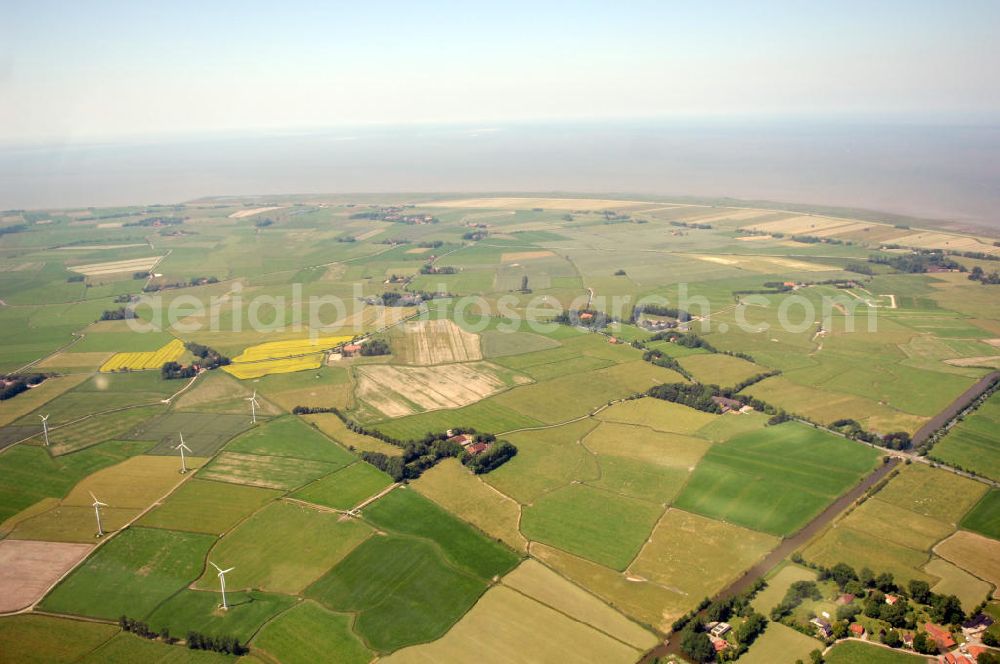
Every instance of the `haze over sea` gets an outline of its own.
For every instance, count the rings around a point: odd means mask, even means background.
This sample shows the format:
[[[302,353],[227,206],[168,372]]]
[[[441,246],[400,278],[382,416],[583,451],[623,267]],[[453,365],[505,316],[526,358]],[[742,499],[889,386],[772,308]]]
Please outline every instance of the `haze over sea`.
[[[0,146],[0,209],[169,203],[206,196],[292,193],[532,191],[593,192],[739,198],[869,209],[919,217],[1000,227],[1000,125],[994,122],[928,123],[711,119],[519,124],[488,126],[375,126],[291,132],[267,132],[177,136],[152,140]]]

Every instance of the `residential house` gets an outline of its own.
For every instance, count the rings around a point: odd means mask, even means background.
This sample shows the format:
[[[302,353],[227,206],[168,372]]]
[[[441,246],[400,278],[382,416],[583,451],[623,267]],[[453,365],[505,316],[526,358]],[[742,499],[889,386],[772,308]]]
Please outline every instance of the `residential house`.
[[[710,630],[710,636],[713,636],[717,638],[721,638],[731,630],[731,624],[724,622],[719,622],[713,626]]]
[[[459,434],[448,438],[449,443],[450,442],[456,443],[464,447],[467,447],[473,443],[474,439],[471,435],[467,434]]]
[[[955,642],[949,630],[945,627],[931,623],[926,623],[924,626],[928,634],[935,642],[941,650],[950,650],[955,646]]]
[[[866,634],[865,628],[862,624],[858,623],[852,623],[849,627],[850,632],[853,637],[858,638],[865,638]]]
[[[832,634],[832,625],[827,621],[820,618],[813,618],[810,622],[810,624],[814,625],[819,636],[823,638],[829,638]]]
[[[342,357],[352,357],[360,353],[361,349],[361,345],[357,344],[347,344],[342,347],[341,351]]]
[[[846,605],[851,604],[855,599],[855,595],[848,593],[844,593],[839,596],[837,600],[837,604],[842,605]]]
[[[480,442],[469,445],[466,449],[470,455],[476,455],[486,450],[491,446],[487,443]]]
[[[731,412],[740,412],[744,405],[738,400],[717,396],[713,396],[711,400],[720,407],[723,413]]]

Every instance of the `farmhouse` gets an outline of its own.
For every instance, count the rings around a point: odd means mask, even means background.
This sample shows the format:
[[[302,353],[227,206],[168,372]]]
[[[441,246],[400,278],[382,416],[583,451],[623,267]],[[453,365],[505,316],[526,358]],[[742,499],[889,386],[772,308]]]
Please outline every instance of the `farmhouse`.
[[[713,623],[708,624],[710,635],[717,638],[721,638],[731,630],[731,624],[724,622]]]
[[[852,636],[856,638],[864,638],[866,635],[866,631],[864,626],[859,623],[852,623],[849,628]]]
[[[891,594],[886,594],[884,600],[886,604],[891,605],[895,605],[899,601],[899,597],[895,595]]]
[[[448,438],[448,442],[456,443],[464,447],[468,447],[474,440],[472,436],[468,434],[458,434]]]
[[[589,320],[593,319],[593,314],[589,312],[584,312],[579,315],[579,319],[582,320]]]
[[[724,397],[717,396],[713,396],[711,400],[720,407],[723,413],[734,412],[741,412],[741,410],[744,406],[740,401]]]
[[[341,352],[343,357],[352,357],[361,352],[361,346],[358,344],[349,344],[342,347]]]
[[[950,632],[945,627],[931,623],[926,623],[925,628],[929,636],[933,639],[940,649],[945,650],[949,650],[955,646],[955,642]]]
[[[832,625],[827,621],[820,618],[813,618],[810,622],[810,624],[814,625],[818,634],[823,638],[829,638],[832,633]]]
[[[709,638],[716,653],[720,653],[726,650],[729,646],[729,642],[722,638],[711,636]]]
[[[855,600],[855,596],[849,593],[841,594],[837,600],[837,603],[841,605],[846,605],[850,604]]]
[[[491,446],[487,443],[480,442],[469,445],[466,449],[470,455],[476,455],[486,450]]]

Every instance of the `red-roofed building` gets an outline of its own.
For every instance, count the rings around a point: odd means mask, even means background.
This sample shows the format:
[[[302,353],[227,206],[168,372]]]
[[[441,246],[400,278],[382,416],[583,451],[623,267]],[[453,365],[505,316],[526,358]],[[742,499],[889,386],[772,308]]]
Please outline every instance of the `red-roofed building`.
[[[343,346],[341,350],[343,357],[350,357],[360,352],[361,348],[360,344],[348,344]]]
[[[709,636],[710,640],[716,652],[717,653],[725,651],[729,647],[729,643],[725,639],[717,637]]]
[[[584,312],[579,315],[579,319],[582,320],[590,320],[593,318],[593,314],[588,312]]]
[[[885,594],[885,603],[891,605],[895,605],[899,601],[899,597],[895,595],[889,594]]]
[[[470,445],[466,448],[469,454],[473,455],[478,454],[484,451],[489,448],[489,444],[487,443],[480,442]]]
[[[450,442],[456,443],[465,447],[469,446],[474,440],[472,436],[467,434],[458,434],[448,439],[449,443]]]
[[[940,664],[976,664],[976,660],[971,656],[958,652],[951,652],[940,656],[938,660]]]
[[[849,627],[851,633],[854,637],[858,638],[862,638],[866,635],[866,631],[864,626],[859,623],[852,623]]]
[[[855,598],[854,594],[846,593],[841,595],[840,595],[837,601],[838,604],[845,605],[851,604]]]
[[[949,650],[955,646],[955,642],[950,632],[945,627],[931,623],[926,623],[924,626],[928,634],[942,650]]]

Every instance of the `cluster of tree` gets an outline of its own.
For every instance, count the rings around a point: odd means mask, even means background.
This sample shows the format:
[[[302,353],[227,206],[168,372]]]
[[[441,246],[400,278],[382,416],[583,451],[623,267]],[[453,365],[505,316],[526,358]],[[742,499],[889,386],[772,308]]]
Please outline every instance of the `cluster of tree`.
[[[67,277],[66,282],[70,283],[84,282],[85,276],[81,274],[74,274]]]
[[[238,656],[247,654],[249,650],[245,645],[241,644],[236,637],[226,636],[215,636],[202,634],[197,632],[192,631],[187,634],[186,642],[188,649],[213,651],[225,654],[236,655]]]
[[[515,456],[518,452],[517,447],[505,440],[491,444],[489,448],[475,455],[471,455],[464,452],[460,456],[462,463],[476,474],[487,473],[499,467]]]
[[[676,359],[664,355],[660,350],[646,350],[643,355],[643,360],[649,362],[653,365],[673,370],[689,380],[694,380],[692,375],[688,371],[682,367]]]
[[[894,450],[904,450],[910,448],[912,442],[910,434],[902,430],[881,435],[865,430],[856,420],[849,418],[842,418],[831,423],[830,427],[850,438]]]
[[[524,294],[528,294],[532,292],[531,288],[529,286],[529,280],[528,275],[523,275],[521,282],[520,292]]]
[[[717,386],[692,383],[670,383],[652,387],[647,392],[648,396],[659,399],[687,406],[705,412],[718,414],[722,412],[721,407],[712,398],[719,395]]]
[[[99,320],[103,321],[116,320],[127,320],[136,318],[136,313],[131,309],[124,307],[120,307],[113,310],[106,310],[102,312]]]
[[[616,276],[626,276],[627,274],[625,270],[623,269],[618,269],[613,273],[615,277]]]
[[[133,273],[132,278],[135,280],[140,280],[145,279],[151,276],[151,273],[147,271],[138,271]]]
[[[161,367],[161,378],[165,380],[180,379],[187,379],[195,376],[197,372],[193,365],[185,366],[175,361],[167,361]]]
[[[434,241],[423,241],[418,243],[417,246],[421,248],[430,248],[434,249],[439,248],[445,243],[439,239]]]
[[[209,370],[228,365],[232,362],[229,357],[223,355],[214,349],[204,345],[188,341],[185,345],[188,351],[200,359],[198,363],[201,367]]]
[[[24,232],[28,228],[26,224],[16,224],[7,226],[0,227],[0,235],[10,234],[15,233]]]
[[[412,292],[386,291],[378,298],[376,303],[389,307],[397,307],[414,306],[419,304],[424,301],[432,300],[441,295],[439,294],[423,291]]]
[[[974,266],[969,274],[968,279],[974,281],[978,281],[984,285],[993,285],[1000,284],[1000,272],[996,271],[987,274],[980,266]]]
[[[352,243],[356,242],[356,238],[353,236],[341,236],[337,238],[336,237],[336,241],[340,243]]]
[[[633,308],[631,319],[633,323],[639,320],[642,314],[672,318],[680,322],[687,322],[691,320],[691,316],[689,312],[681,309],[667,306],[651,304],[643,304]]]
[[[420,273],[425,275],[434,274],[455,274],[459,271],[457,268],[449,266],[438,267],[428,262],[421,266]]]
[[[604,210],[601,212],[606,222],[614,222],[627,221],[631,220],[631,216],[627,214],[618,212],[613,210]]]
[[[254,223],[255,227],[260,228],[265,228],[274,224],[274,220],[267,218],[258,218]]]
[[[610,323],[615,322],[616,319],[607,316],[605,313],[588,309],[583,309],[576,311],[573,310],[561,312],[553,318],[553,321],[560,324],[584,327],[593,330],[597,330],[604,329]]]
[[[389,344],[385,341],[380,339],[372,339],[366,341],[361,344],[360,353],[363,356],[370,356],[389,355],[391,352]]]
[[[400,440],[377,430],[369,429],[352,420],[336,407],[324,408],[297,406],[291,411],[295,414],[334,413],[353,433],[368,436],[402,449],[402,456],[390,456],[376,452],[363,451],[361,455],[363,460],[385,472],[396,481],[414,479],[444,458],[458,457],[477,474],[488,472],[503,464],[518,453],[516,447],[504,440],[490,446],[494,453],[480,462],[474,464],[466,459],[466,451],[457,443],[450,441],[447,433],[428,433],[420,440]],[[452,428],[452,435],[465,434],[474,435],[476,442],[494,443],[497,439],[492,434],[478,433],[472,428]]]
[[[167,643],[172,643],[176,640],[170,634],[168,629],[165,626],[161,631],[157,632],[150,628],[148,624],[142,621],[132,619],[122,614],[118,621],[119,626],[122,630],[143,638],[153,640],[159,638]]]
[[[184,224],[185,218],[173,216],[154,216],[131,222],[124,223],[122,227],[137,227],[170,226]]]
[[[669,221],[670,225],[677,227],[681,227],[693,229],[703,229],[705,230],[712,229],[712,225],[707,223],[700,223],[677,221]]]
[[[143,292],[149,293],[165,290],[185,288],[218,283],[219,279],[214,276],[198,276],[193,277],[186,281],[180,281],[168,283],[150,283],[143,288]]]
[[[781,602],[773,608],[770,615],[771,620],[778,621],[792,613],[794,609],[807,599],[818,600],[822,599],[822,595],[816,583],[812,581],[803,580],[794,582],[789,588]]]
[[[32,387],[41,383],[48,377],[44,374],[40,373],[35,374],[19,375],[11,375],[3,376],[0,382],[0,401],[11,399]]]
[[[844,267],[844,271],[848,271],[869,276],[874,276],[874,270],[868,265],[861,263],[852,261],[847,263]]]
[[[792,560],[818,570],[820,581],[829,579],[835,582],[841,591],[865,598],[862,609],[866,616],[888,621],[892,626],[914,628],[915,618],[906,598],[926,607],[932,621],[942,624],[959,624],[967,618],[956,595],[945,595],[932,592],[928,583],[921,580],[910,580],[905,589],[897,585],[891,572],[876,573],[866,567],[857,572],[849,565],[842,562],[828,568],[823,566],[805,562],[799,554],[793,554]],[[896,594],[900,599],[893,604],[885,603],[885,596],[889,593]],[[846,611],[854,610],[849,619],[859,612],[856,608],[840,607]]]
[[[488,231],[484,230],[470,230],[463,234],[462,239],[466,240],[475,241],[479,241],[485,239],[488,235]]]
[[[703,600],[697,608],[674,623],[673,632],[679,632],[680,648],[689,659],[696,662],[708,662],[717,660],[717,654],[708,636],[704,631],[703,621],[699,619],[699,615],[703,615],[704,621],[711,622],[729,621],[735,615],[744,619],[732,632],[732,638],[736,644],[719,655],[724,661],[736,661],[764,630],[767,623],[765,616],[755,611],[751,605],[752,598],[767,585],[761,578],[756,583],[747,591],[728,599],[712,602],[707,599]]]
[[[118,304],[128,304],[132,302],[134,296],[130,294],[122,294],[115,297],[113,301]]]
[[[868,259],[870,263],[887,265],[900,272],[909,273],[925,273],[932,267],[951,270],[966,271],[963,266],[948,257],[942,251],[930,251],[926,250],[911,253],[896,255],[873,254]]]
[[[413,240],[402,238],[386,238],[376,243],[378,244],[394,246],[411,244]]]
[[[823,243],[833,245],[853,245],[853,242],[832,237],[821,237],[809,235],[793,235],[791,238],[792,241],[809,244],[814,244]]]

